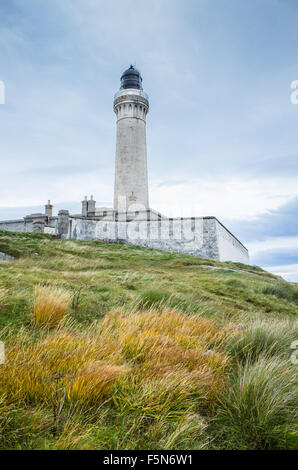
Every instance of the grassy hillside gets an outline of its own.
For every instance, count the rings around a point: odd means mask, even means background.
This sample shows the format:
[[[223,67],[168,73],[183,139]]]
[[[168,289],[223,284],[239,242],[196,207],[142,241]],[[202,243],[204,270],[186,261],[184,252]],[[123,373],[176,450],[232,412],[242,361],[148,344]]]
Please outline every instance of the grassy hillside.
[[[298,444],[295,429],[295,412],[296,370],[290,359],[292,342],[297,339],[298,285],[287,283],[259,268],[232,263],[224,263],[125,245],[96,242],[62,241],[46,235],[0,232],[0,251],[17,257],[13,262],[0,261],[0,338],[5,344],[6,361],[0,367],[0,449],[238,449],[294,448]],[[206,269],[206,265],[221,268],[214,270]]]

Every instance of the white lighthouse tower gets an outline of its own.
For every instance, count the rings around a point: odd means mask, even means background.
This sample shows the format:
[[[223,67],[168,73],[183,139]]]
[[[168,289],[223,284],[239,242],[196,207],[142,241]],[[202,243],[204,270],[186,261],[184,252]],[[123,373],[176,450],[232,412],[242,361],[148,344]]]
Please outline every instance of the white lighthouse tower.
[[[114,210],[118,212],[141,211],[149,210],[148,185],[147,160],[146,137],[146,118],[149,108],[148,96],[143,92],[142,85],[142,78],[139,71],[132,65],[122,74],[120,91],[115,95],[114,102],[114,111],[117,117],[116,165],[115,170],[114,203]]]

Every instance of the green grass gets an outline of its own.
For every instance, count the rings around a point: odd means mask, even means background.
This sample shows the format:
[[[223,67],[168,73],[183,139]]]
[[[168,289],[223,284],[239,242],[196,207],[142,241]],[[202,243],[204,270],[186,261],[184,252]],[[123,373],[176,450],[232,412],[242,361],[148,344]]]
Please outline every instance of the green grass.
[[[248,358],[253,362],[257,361],[260,357],[266,353],[268,357],[275,356],[282,358],[289,359],[290,352],[289,345],[298,338],[298,325],[294,325],[290,322],[283,320],[284,321],[269,320],[255,320],[241,329],[238,334],[234,335],[227,341],[226,348],[232,356],[236,358],[239,362],[245,363]]]
[[[247,362],[238,369],[229,386],[221,397],[219,410],[215,420],[223,437],[223,441],[230,447],[232,442],[233,449],[266,449],[285,448],[294,441],[294,430],[297,423],[297,383],[293,365],[288,361],[282,360],[277,357],[270,358],[263,356],[253,363]]]
[[[294,395],[296,371],[290,360],[292,342],[297,339],[298,285],[287,283],[258,267],[229,262],[225,263],[127,245],[98,242],[62,241],[46,235],[0,232],[0,250],[16,257],[12,262],[0,261],[0,338],[5,342],[8,365],[11,359],[11,367],[0,364],[0,449],[244,449],[297,448],[297,434],[295,427]],[[57,432],[53,432],[53,414],[50,400],[52,373],[63,372],[67,377],[60,387],[70,387],[91,360],[94,370],[99,370],[96,380],[100,382],[103,372],[108,378],[118,366],[128,371],[114,379],[103,396],[95,392],[76,401],[70,391],[63,409]],[[40,285],[47,286],[50,293],[58,289],[72,295],[63,323],[53,328],[33,323],[34,289]],[[222,269],[210,271],[200,265],[216,266]],[[105,361],[103,369],[97,361]],[[233,272],[233,268],[248,272]]]
[[[263,293],[267,295],[271,295],[276,297],[276,298],[288,300],[288,301],[297,303],[298,305],[298,293],[296,288],[291,285],[287,283],[280,283],[282,284],[267,286],[263,289]]]

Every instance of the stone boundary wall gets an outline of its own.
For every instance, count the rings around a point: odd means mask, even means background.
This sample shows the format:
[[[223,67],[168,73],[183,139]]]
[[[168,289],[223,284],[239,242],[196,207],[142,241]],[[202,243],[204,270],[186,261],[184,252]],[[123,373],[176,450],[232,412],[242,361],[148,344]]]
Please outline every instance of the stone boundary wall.
[[[98,240],[114,242],[121,241],[135,245],[150,248],[176,252],[181,252],[192,254],[196,256],[202,256],[203,244],[203,220],[198,218],[186,219],[165,219],[156,221],[138,220],[127,222],[118,221],[118,222],[77,218],[70,217],[70,230],[69,237],[84,240]]]
[[[2,221],[0,223],[0,230],[18,232],[22,232],[31,231],[33,230],[27,230],[27,228],[25,224],[23,219],[18,219],[20,220],[16,220]]]
[[[135,245],[150,248],[180,253],[186,253],[194,256],[221,260],[228,259],[229,253],[233,257],[228,260],[248,263],[248,250],[214,217],[187,218],[169,219],[163,219],[156,221],[136,220],[128,222],[89,219],[78,217],[70,217],[69,231],[66,237],[82,240],[100,240],[108,242],[114,242],[121,241]]]
[[[29,217],[22,220],[0,221],[0,230],[19,232],[31,232],[42,231],[46,233],[57,234],[66,239],[72,238],[80,240],[100,240],[108,242],[117,242],[122,241],[133,245],[179,253],[186,253],[198,257],[208,258],[223,261],[231,261],[249,264],[248,251],[237,238],[232,235],[215,217],[201,217],[149,220],[115,221],[77,216],[69,216],[68,211],[60,211],[58,217],[47,218],[46,225],[40,228],[39,219],[34,220]]]
[[[40,218],[35,218],[25,217],[24,219],[10,220],[4,221],[0,221],[0,230],[15,232],[29,232],[43,231],[43,227],[38,227],[39,223],[35,223],[40,221]],[[50,218],[44,217],[44,227],[47,223],[47,227],[54,229],[54,233],[57,233],[57,217],[52,217]],[[50,231],[53,233],[53,230]]]

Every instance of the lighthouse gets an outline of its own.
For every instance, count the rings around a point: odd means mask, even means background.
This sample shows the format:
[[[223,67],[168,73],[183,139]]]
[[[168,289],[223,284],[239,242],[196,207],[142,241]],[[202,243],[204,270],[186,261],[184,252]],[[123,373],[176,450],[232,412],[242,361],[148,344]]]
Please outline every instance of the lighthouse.
[[[114,207],[97,207],[93,196],[83,198],[81,213],[70,215],[68,210],[60,210],[57,217],[52,214],[53,205],[48,201],[44,214],[32,214],[21,219],[9,221],[0,221],[1,230],[24,232],[44,231],[46,233],[56,234],[62,238],[72,238],[82,240],[119,241],[142,247],[187,254],[204,258],[245,263],[249,263],[248,251],[237,238],[232,235],[216,217],[184,217],[170,218],[149,207],[146,140],[146,119],[149,108],[148,96],[143,91],[141,73],[132,65],[122,74],[120,89],[114,97],[114,110],[116,115],[117,125],[116,160],[114,194]]]
[[[147,158],[146,139],[146,117],[149,110],[149,102],[147,94],[143,90],[141,73],[132,65],[121,75],[121,84],[120,89],[116,94],[114,98],[114,110],[117,120],[116,149],[115,179],[114,190],[114,210],[118,212],[143,211],[149,209],[148,185]]]

